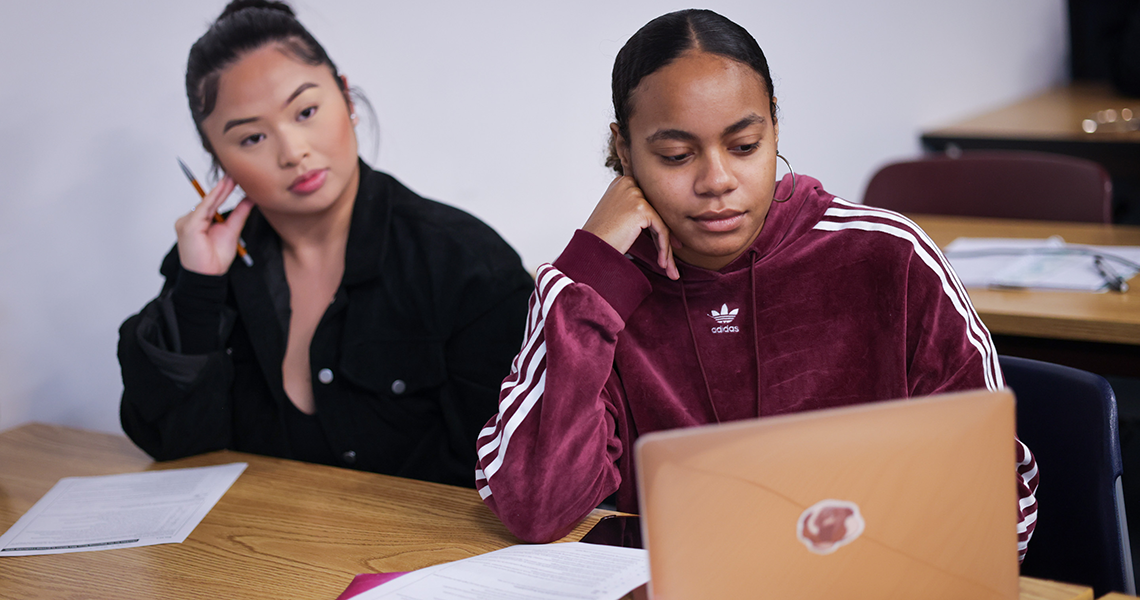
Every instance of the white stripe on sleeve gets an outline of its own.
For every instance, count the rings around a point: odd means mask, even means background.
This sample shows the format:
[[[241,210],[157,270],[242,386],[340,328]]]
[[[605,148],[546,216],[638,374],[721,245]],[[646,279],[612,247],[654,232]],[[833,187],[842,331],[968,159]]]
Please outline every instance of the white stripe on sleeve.
[[[494,454],[490,462],[476,471],[477,488],[483,500],[493,494],[488,481],[502,466],[512,435],[525,420],[544,392],[546,368],[546,347],[543,326],[551,308],[560,293],[574,282],[551,265],[547,264],[539,268],[527,328],[527,335],[521,350],[512,363],[512,375],[504,380],[501,390],[501,398],[494,426],[485,427],[479,435],[477,452],[480,462]]]
[[[983,358],[984,377],[988,389],[993,390],[1000,389],[1004,385],[997,362],[997,353],[983,325],[970,305],[964,289],[947,264],[942,264],[919,240],[918,228],[909,229],[872,221],[821,221],[815,225],[814,229],[828,231],[858,230],[885,233],[910,242],[916,254],[931,270],[938,278],[944,292],[957,312],[966,322],[968,340],[979,352]],[[894,213],[855,215],[863,211],[851,211],[839,208],[831,208],[826,211],[825,216],[870,216],[888,218],[896,216]],[[936,246],[929,242],[934,253],[945,262]]]
[[[931,251],[941,266],[941,271],[948,275],[951,284],[961,300],[969,309],[969,314],[973,317],[970,321],[970,331],[979,336],[979,341],[985,345],[988,351],[983,353],[984,359],[993,377],[995,384],[994,390],[1005,386],[998,360],[998,353],[991,340],[988,330],[978,316],[967,291],[948,261],[934,242],[916,223],[902,215],[890,210],[857,204],[835,197],[834,202],[848,208],[832,207],[825,212],[825,216],[844,217],[876,217],[893,221],[905,226],[906,230],[922,241]]]

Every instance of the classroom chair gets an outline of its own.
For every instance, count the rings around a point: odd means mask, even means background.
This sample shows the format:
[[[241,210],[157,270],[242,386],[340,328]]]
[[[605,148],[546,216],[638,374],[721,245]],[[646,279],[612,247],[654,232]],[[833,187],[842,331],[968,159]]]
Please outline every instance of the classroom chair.
[[[1112,591],[1136,594],[1121,481],[1122,462],[1118,435],[1116,397],[1105,378],[1082,370],[1029,359],[1001,356],[999,360],[1007,383],[1017,398],[1017,434],[1036,456],[1040,478],[1036,497],[1039,505],[1037,525],[1020,571],[1022,575],[1092,586],[1097,597]]]
[[[902,212],[958,216],[1110,223],[1112,211],[1112,184],[1107,172],[1100,164],[1084,159],[1047,153],[1004,151],[977,151],[962,153],[956,157],[941,154],[928,156],[917,160],[893,163],[881,168],[872,178],[864,194],[864,204]]]

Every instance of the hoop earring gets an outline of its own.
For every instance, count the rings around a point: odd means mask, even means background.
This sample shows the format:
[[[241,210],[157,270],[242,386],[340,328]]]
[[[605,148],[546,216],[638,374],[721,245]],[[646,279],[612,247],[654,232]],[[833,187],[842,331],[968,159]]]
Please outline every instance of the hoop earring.
[[[773,197],[773,201],[780,203],[790,200],[794,194],[796,189],[796,177],[794,171],[787,159],[778,153],[777,153],[776,157],[784,161],[785,165],[787,166],[792,177],[792,189],[787,198],[779,199]]]

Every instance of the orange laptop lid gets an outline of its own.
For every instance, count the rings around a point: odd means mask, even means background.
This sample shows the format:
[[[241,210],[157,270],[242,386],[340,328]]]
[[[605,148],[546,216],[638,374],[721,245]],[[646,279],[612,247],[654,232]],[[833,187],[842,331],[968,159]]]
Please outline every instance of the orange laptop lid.
[[[636,450],[643,536],[649,552],[652,598],[671,600],[700,598],[855,599],[1014,599],[1018,597],[1014,399],[1009,391],[977,391],[851,407],[649,434],[638,439]]]

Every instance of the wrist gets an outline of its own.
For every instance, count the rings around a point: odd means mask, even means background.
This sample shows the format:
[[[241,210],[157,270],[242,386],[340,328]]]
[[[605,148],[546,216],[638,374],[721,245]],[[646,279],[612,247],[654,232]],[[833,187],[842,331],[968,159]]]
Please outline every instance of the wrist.
[[[212,277],[224,275],[228,269],[228,265],[209,264],[205,262],[188,259],[182,254],[180,249],[179,256],[180,271],[204,277]]]
[[[633,262],[609,243],[591,232],[579,229],[563,252],[554,262],[554,266],[575,282],[587,284],[606,300],[625,321],[649,294],[652,288],[647,278]]]

